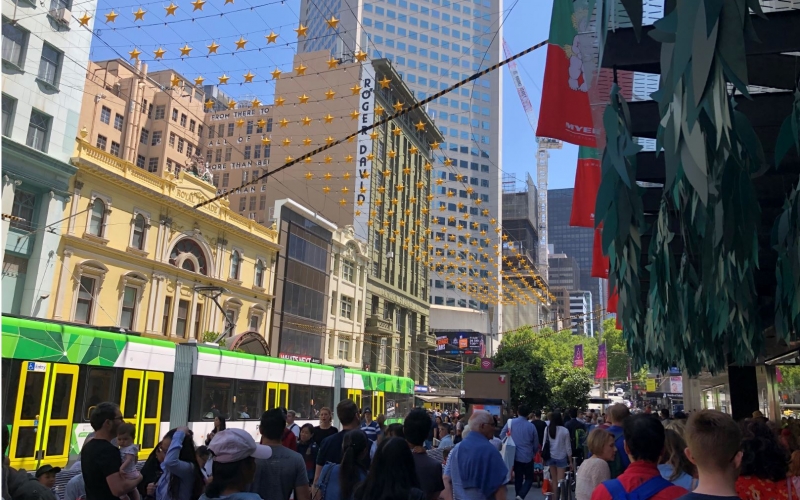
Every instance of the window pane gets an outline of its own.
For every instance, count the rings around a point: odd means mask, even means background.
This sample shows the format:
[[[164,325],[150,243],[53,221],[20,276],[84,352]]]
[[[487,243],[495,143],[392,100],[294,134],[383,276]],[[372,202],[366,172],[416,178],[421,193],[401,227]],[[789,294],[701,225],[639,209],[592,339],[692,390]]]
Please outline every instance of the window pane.
[[[60,59],[60,53],[50,46],[44,43],[43,47],[39,70],[39,78],[52,85],[56,84],[58,70]]]
[[[24,30],[10,23],[3,22],[2,33],[3,31],[2,58],[18,66],[22,66],[22,56],[24,49],[26,38],[26,34]]]
[[[265,385],[263,382],[243,381],[239,380],[237,383],[236,402],[235,415],[237,419],[259,419],[263,411]]]
[[[31,113],[26,144],[31,147],[40,151],[46,152],[46,139],[49,126],[49,117],[34,110]]]
[[[85,398],[83,410],[81,414],[83,421],[88,422],[92,412],[97,404],[101,402],[113,400],[113,386],[115,373],[113,369],[95,368],[89,368],[88,376],[86,380],[87,385],[86,392],[89,396]]]
[[[231,380],[225,379],[210,379],[206,378],[203,382],[201,401],[201,410],[203,419],[213,419],[215,411],[220,413],[225,419],[229,418],[230,407],[230,403],[232,399],[233,385]]]

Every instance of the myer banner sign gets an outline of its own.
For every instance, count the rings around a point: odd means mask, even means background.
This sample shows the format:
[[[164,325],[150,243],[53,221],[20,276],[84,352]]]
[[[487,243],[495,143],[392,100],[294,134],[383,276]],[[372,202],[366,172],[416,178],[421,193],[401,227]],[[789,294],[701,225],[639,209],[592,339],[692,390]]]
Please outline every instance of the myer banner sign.
[[[358,123],[358,127],[361,131],[358,136],[356,161],[357,165],[354,194],[355,198],[354,217],[354,228],[356,236],[364,241],[368,241],[368,230],[371,175],[373,144],[370,133],[364,129],[374,123],[374,110],[375,70],[371,63],[367,61],[361,65],[361,90],[359,104],[360,117]]]

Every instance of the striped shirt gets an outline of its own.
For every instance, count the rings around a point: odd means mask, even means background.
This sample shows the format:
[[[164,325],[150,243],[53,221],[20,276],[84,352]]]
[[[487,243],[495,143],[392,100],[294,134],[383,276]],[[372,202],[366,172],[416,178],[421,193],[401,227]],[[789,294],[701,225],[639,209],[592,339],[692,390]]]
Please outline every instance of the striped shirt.
[[[376,442],[377,438],[380,433],[380,426],[377,421],[373,421],[368,424],[366,423],[362,424],[361,429],[371,441]]]

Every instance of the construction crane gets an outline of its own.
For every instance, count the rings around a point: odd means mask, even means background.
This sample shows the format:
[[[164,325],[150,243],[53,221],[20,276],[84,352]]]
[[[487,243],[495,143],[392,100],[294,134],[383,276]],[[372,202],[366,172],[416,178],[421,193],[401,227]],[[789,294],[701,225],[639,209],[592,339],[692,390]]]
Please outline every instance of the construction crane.
[[[562,142],[554,139],[540,137],[536,137],[537,145],[537,159],[538,209],[539,214],[538,227],[539,237],[538,260],[538,268],[545,281],[549,281],[547,222],[548,211],[547,206],[547,181],[548,177],[549,149],[562,149]],[[526,89],[518,71],[516,61],[511,61],[508,66],[524,110],[534,134],[536,133],[536,117]],[[503,48],[506,58],[512,57],[513,53],[503,38]]]

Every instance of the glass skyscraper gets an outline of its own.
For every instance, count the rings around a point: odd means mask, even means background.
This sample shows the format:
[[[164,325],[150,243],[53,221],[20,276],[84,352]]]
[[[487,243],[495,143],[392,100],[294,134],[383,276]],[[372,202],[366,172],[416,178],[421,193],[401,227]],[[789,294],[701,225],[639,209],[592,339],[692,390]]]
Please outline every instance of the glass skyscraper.
[[[301,0],[300,23],[308,27],[308,34],[298,45],[298,52],[330,51],[333,56],[349,61],[358,50],[366,51],[370,58],[388,58],[417,98],[421,100],[499,61],[501,56],[503,0]],[[434,166],[435,197],[430,206],[432,235],[429,255],[439,261],[444,256],[458,275],[479,278],[496,269],[489,261],[500,262],[494,246],[499,241],[494,227],[502,222],[501,203],[502,71],[494,71],[468,85],[447,94],[428,105],[427,110],[447,141],[437,153],[439,159]],[[486,310],[488,305],[463,292],[442,273],[434,271],[431,275],[430,303]],[[326,23],[333,15],[340,21],[335,31]],[[499,306],[494,316],[495,327],[500,320]],[[452,243],[451,234],[467,244]],[[451,166],[444,166],[445,157],[453,161]]]

